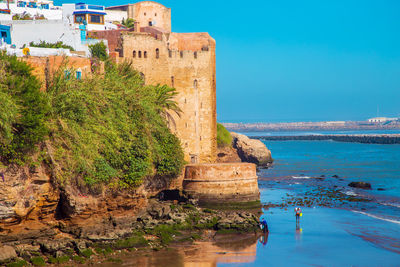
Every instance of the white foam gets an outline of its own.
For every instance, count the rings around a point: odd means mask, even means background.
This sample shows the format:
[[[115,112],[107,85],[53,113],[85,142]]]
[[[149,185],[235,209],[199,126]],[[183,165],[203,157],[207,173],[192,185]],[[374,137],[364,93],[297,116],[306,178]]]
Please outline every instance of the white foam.
[[[292,176],[293,179],[309,179],[313,177],[307,176]]]
[[[393,223],[398,224],[400,225],[400,221],[389,219],[382,217],[371,214],[364,212],[352,210],[352,212],[362,214],[367,216],[370,217],[377,219],[382,220]]]
[[[357,196],[357,194],[355,192],[351,191],[346,191],[344,192],[346,195],[353,196]]]
[[[379,203],[386,206],[390,206],[400,208],[400,204],[398,203]]]

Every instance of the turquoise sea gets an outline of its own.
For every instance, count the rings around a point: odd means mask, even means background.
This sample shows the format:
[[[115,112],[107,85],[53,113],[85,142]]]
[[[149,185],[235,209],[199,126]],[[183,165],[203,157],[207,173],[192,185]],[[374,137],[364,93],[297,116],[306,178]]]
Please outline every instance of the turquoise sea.
[[[219,263],[218,266],[400,266],[400,145],[385,145],[350,143],[327,141],[265,141],[275,160],[272,168],[259,170],[259,185],[262,203],[279,203],[288,196],[303,197],[312,190],[331,189],[338,190],[346,195],[368,199],[370,201],[345,204],[339,202],[333,207],[323,207],[319,206],[303,207],[303,215],[300,221],[300,229],[296,229],[293,207],[264,209],[262,217],[267,219],[270,232],[267,244],[258,243],[254,261],[240,263]],[[351,181],[362,181],[371,183],[372,190],[355,189],[348,186]],[[278,135],[283,133],[257,133],[256,135]],[[350,132],[356,134],[365,132]],[[300,134],[293,131],[291,134]]]

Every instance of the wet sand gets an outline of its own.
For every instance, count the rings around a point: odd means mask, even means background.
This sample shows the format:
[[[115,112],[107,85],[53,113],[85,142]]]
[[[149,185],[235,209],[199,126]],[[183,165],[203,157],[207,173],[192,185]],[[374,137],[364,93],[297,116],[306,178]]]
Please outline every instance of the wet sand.
[[[196,242],[192,244],[182,244],[173,246],[165,250],[154,252],[135,252],[119,257],[124,261],[121,263],[105,263],[99,266],[153,266],[176,267],[251,266],[388,266],[400,266],[400,225],[389,221],[381,221],[378,225],[375,218],[350,210],[324,207],[304,208],[300,223],[301,229],[296,229],[295,219],[293,209],[289,208],[272,208],[265,210],[263,216],[267,219],[270,231],[266,245],[261,243],[262,239],[253,234],[247,235],[229,235],[220,238],[215,242]],[[261,198],[279,202],[288,191],[281,189],[262,189]],[[382,235],[383,231],[387,235]]]

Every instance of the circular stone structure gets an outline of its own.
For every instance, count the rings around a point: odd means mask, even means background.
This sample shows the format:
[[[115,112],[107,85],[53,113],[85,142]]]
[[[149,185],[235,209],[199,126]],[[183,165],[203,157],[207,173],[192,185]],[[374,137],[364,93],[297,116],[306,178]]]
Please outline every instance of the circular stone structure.
[[[199,204],[203,204],[216,203],[220,204],[235,203],[258,203],[260,196],[258,185],[256,170],[256,165],[251,163],[222,163],[220,164],[191,164],[186,166],[183,184],[183,190],[187,192],[190,196],[199,200]]]

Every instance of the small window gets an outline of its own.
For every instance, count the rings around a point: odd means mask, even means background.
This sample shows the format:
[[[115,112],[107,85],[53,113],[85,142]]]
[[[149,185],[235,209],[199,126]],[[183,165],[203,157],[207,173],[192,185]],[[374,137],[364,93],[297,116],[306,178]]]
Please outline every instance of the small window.
[[[171,76],[171,87],[174,87],[174,76]]]
[[[87,15],[83,14],[78,15],[80,14],[74,16],[75,22],[76,23],[82,23],[86,20],[86,16]]]
[[[134,50],[133,53],[132,57],[133,55],[133,58],[136,58],[136,50]]]
[[[197,59],[197,55],[198,57],[197,52],[198,51],[194,52],[194,58]]]
[[[153,26],[153,25],[152,21],[149,21],[148,24],[149,26]]]
[[[198,163],[198,156],[196,155],[192,155],[194,154],[190,155],[191,157],[191,163],[194,164]]]
[[[71,73],[69,70],[65,70],[64,73],[64,78],[68,80],[70,79]]]
[[[180,52],[180,57],[183,58],[183,51]]]
[[[155,13],[155,16],[157,16],[157,13]]]
[[[138,57],[141,58],[142,56],[142,52],[140,50],[138,53]]]
[[[76,79],[81,80],[82,76],[82,72],[80,71],[76,71]]]
[[[144,58],[147,58],[147,51],[144,51],[144,55],[143,53]]]
[[[196,80],[194,80],[194,89],[197,89],[198,85],[198,81]]]
[[[156,50],[156,58],[158,59],[160,55],[158,47]]]
[[[99,15],[89,15],[90,20],[89,23],[99,24],[103,24],[103,16]]]
[[[172,56],[172,52],[173,51],[169,50],[169,55],[170,59]]]
[[[145,11],[144,14],[145,17],[147,15]]]

